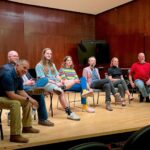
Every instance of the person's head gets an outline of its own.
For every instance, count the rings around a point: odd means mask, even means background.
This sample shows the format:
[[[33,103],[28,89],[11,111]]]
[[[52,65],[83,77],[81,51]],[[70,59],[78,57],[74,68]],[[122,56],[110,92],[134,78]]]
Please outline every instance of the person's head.
[[[113,57],[111,60],[111,62],[110,66],[112,67],[113,66],[118,67],[119,63],[119,61],[117,57]]]
[[[52,50],[49,48],[44,48],[42,52],[42,59],[41,59],[43,64],[45,65],[45,64],[53,62],[52,61]]]
[[[96,64],[96,59],[93,55],[92,57],[89,57],[88,60],[88,64],[92,67],[94,67]]]
[[[21,77],[25,74],[26,74],[29,68],[29,62],[28,61],[24,59],[21,59],[17,61],[16,64],[16,71],[17,75]]]
[[[65,68],[73,68],[74,67],[72,57],[70,56],[65,56],[63,60],[63,62],[62,67]]]
[[[140,63],[145,63],[145,54],[141,52],[141,53],[138,54],[138,59]]]
[[[9,63],[11,63],[16,64],[16,63],[19,59],[19,55],[18,54],[15,50],[12,50],[8,52],[8,59]]]
[[[55,70],[53,66],[52,54],[52,50],[49,48],[44,48],[42,52],[42,57],[40,62],[43,66],[44,68],[44,72],[47,73],[48,73],[48,69],[47,65],[49,65],[51,70],[52,74],[55,74]]]

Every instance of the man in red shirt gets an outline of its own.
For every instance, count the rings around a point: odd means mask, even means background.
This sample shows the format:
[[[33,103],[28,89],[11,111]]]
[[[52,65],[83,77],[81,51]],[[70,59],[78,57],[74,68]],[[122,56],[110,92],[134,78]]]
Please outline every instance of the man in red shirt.
[[[132,87],[133,89],[136,86],[138,88],[142,95],[140,96],[144,97],[139,101],[142,102],[146,97],[146,102],[150,102],[149,98],[150,88],[150,63],[146,62],[145,59],[145,54],[143,53],[139,53],[138,55],[138,59],[139,61],[133,64],[130,71],[129,76],[129,80]]]

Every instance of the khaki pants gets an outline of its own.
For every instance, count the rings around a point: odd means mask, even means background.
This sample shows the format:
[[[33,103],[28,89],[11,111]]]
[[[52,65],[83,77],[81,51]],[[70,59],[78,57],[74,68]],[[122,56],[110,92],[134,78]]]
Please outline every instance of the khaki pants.
[[[28,127],[32,126],[32,120],[31,111],[31,107],[30,103],[24,100],[20,101],[16,100],[12,100],[6,97],[0,97],[0,108],[5,109],[9,109],[10,111],[10,134],[13,135],[20,135],[22,131],[21,124],[21,118],[22,120],[22,126],[24,127]],[[20,107],[21,109],[20,105],[21,107],[22,105],[22,109],[23,117],[21,117],[21,112]]]

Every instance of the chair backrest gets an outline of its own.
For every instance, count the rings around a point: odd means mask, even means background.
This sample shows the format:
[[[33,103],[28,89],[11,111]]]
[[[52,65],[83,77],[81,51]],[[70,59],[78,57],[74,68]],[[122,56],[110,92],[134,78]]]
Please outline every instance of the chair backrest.
[[[150,150],[150,145],[149,141],[150,137],[150,125],[149,125],[147,126],[146,126],[137,131],[130,136],[123,147],[123,150],[141,150],[145,148],[148,150],[149,148]]]
[[[106,145],[102,143],[96,142],[89,142],[87,143],[83,143],[70,148],[67,150],[109,150],[109,147]]]

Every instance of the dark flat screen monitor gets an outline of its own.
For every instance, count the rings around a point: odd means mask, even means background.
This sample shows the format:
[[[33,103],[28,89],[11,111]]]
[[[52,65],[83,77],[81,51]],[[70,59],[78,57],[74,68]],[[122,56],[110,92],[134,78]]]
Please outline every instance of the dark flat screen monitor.
[[[88,58],[92,56],[95,56],[96,58],[97,64],[102,65],[100,64],[105,64],[110,63],[109,44],[108,46],[108,43],[106,41],[102,40],[83,40],[85,41],[81,41],[78,45],[77,52],[78,52],[78,56],[79,64],[84,65],[86,65],[88,62]]]

